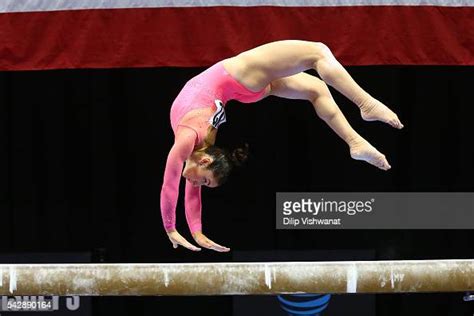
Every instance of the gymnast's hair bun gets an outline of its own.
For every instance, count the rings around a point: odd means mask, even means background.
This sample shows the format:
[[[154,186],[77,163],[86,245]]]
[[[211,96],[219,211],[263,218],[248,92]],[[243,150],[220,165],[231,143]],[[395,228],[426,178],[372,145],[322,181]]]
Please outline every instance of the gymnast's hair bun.
[[[246,142],[244,146],[245,147],[241,147],[234,149],[231,155],[232,161],[236,166],[241,166],[248,158],[249,150],[249,146]]]

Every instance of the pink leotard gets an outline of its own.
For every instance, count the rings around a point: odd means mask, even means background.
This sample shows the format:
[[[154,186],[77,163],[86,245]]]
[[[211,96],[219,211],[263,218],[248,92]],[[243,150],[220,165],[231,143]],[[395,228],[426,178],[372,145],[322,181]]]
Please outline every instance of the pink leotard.
[[[250,103],[258,101],[265,95],[266,87],[257,93],[248,89],[231,76],[225,69],[222,60],[187,82],[174,101],[171,108],[170,115],[171,126],[175,136],[175,142],[169,153],[166,164],[160,202],[162,216],[164,227],[168,232],[175,229],[177,199],[179,194],[179,186],[184,162],[191,154],[196,146],[200,144],[206,135],[211,120],[218,121],[215,128],[225,121],[225,113],[217,115],[219,111],[219,104],[224,108],[227,101],[233,99],[245,103]],[[202,230],[201,219],[201,186],[193,187],[190,182],[186,180],[185,189],[185,214],[188,225],[192,233]],[[210,107],[217,108],[216,112],[210,117],[207,110],[207,115],[198,113],[182,123],[182,118],[191,110]]]

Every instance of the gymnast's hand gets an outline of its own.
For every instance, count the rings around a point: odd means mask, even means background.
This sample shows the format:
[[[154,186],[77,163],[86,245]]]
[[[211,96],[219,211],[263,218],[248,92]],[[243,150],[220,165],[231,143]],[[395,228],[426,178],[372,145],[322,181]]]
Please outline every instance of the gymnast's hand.
[[[207,238],[203,233],[199,231],[194,233],[193,234],[194,240],[201,246],[205,248],[206,248],[220,252],[227,252],[231,249],[221,245],[220,245]]]
[[[202,249],[195,246],[190,243],[175,230],[167,232],[167,233],[170,240],[173,245],[174,248],[178,248],[178,245],[180,245],[193,251],[199,251]]]

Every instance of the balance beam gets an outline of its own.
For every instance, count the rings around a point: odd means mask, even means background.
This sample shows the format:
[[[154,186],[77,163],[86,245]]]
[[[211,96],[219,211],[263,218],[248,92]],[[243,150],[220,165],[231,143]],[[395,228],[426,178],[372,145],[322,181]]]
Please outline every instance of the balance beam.
[[[312,262],[196,263],[133,264],[0,264],[0,295],[15,296],[33,295],[38,296],[67,296],[71,295],[88,296],[157,296],[238,295],[268,295],[298,293],[330,293],[334,294],[353,293],[403,293],[426,292],[461,292],[474,290],[474,260],[411,260],[407,261],[368,261]]]

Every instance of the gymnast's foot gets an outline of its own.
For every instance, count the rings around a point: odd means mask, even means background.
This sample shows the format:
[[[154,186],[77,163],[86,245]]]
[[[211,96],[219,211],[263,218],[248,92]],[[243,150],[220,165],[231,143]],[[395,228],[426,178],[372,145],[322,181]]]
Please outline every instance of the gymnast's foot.
[[[392,127],[400,129],[404,127],[395,113],[382,103],[373,97],[369,97],[368,99],[363,102],[360,106],[361,114],[362,118],[366,121],[381,121],[386,123],[392,126]]]
[[[365,161],[383,170],[387,170],[391,168],[387,160],[383,154],[379,152],[379,151],[363,138],[359,136],[353,139],[348,142],[350,149],[350,154],[353,159]]]

